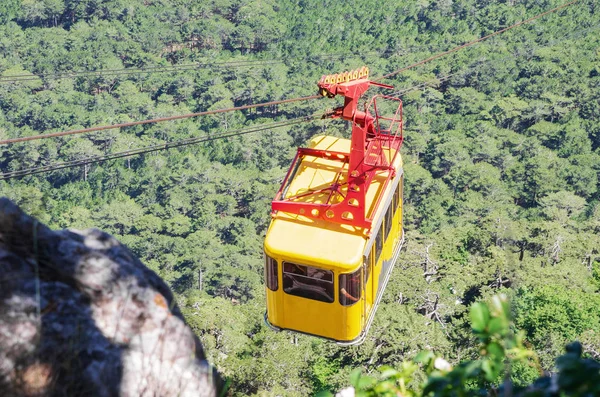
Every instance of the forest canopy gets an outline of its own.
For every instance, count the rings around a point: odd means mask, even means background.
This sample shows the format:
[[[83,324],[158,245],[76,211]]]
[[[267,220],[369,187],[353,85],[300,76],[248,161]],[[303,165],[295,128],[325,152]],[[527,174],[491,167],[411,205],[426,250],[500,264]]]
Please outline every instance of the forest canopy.
[[[269,220],[270,203],[297,148],[319,133],[348,137],[349,125],[339,120],[320,119],[199,144],[0,181],[0,195],[8,197],[52,228],[100,228],[115,235],[172,287],[188,321],[203,342],[210,360],[232,381],[233,395],[271,394],[302,395],[345,387],[355,367],[370,373],[382,365],[395,366],[429,348],[454,363],[479,354],[470,338],[469,311],[472,305],[502,291],[512,299],[515,323],[538,354],[542,368],[550,371],[568,341],[580,340],[584,356],[600,359],[600,195],[600,7],[592,0],[581,1],[560,11],[385,80],[404,103],[405,225],[407,244],[398,261],[365,344],[347,349],[307,336],[273,332],[263,324],[264,300],[262,242]],[[560,0],[454,1],[350,2],[327,0],[81,0],[5,0],[0,3],[0,140],[315,95],[320,76],[368,65],[374,78],[389,73],[562,4]],[[0,172],[5,173],[117,153],[190,138],[207,137],[325,112],[340,101],[323,99],[0,146]],[[515,381],[525,384],[539,375],[525,367],[515,369]],[[364,99],[389,91],[371,89]]]

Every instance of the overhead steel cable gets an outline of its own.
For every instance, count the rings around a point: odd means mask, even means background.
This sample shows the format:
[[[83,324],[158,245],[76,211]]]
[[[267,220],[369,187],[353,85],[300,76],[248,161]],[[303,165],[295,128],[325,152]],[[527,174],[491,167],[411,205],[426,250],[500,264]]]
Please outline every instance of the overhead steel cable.
[[[83,77],[97,77],[126,75],[160,73],[192,70],[203,67],[228,67],[232,68],[247,67],[267,65],[283,63],[291,58],[280,58],[278,59],[259,59],[232,61],[216,62],[201,62],[176,65],[151,66],[135,68],[105,69],[94,71],[84,71],[62,72],[43,74],[20,74],[0,76],[0,83],[13,83],[25,81],[31,81],[39,79],[52,79],[56,80]],[[328,53],[326,54],[317,54],[302,59],[333,59],[347,57],[348,53]],[[351,54],[358,56],[380,55],[388,52],[389,48],[379,52],[373,52],[362,54]]]
[[[161,73],[192,70],[204,67],[250,67],[260,65],[266,65],[279,63],[281,62],[276,60],[272,61],[267,60],[263,61],[258,61],[211,63],[201,63],[178,65],[152,66],[140,68],[108,69],[92,71],[68,72],[36,75],[34,74],[27,74],[0,76],[0,83],[13,83],[25,81],[31,81],[39,79],[47,79],[56,80],[83,77],[100,77],[139,74]]]
[[[410,87],[404,88],[390,93],[386,93],[386,95],[395,96],[419,90],[426,87],[430,87],[445,81],[455,76],[462,74],[480,67],[486,64],[491,64],[505,61],[512,58],[519,58],[525,56],[525,54],[522,55],[511,54],[495,59],[477,60],[471,64],[452,73],[442,76],[438,76]],[[558,38],[549,41],[545,44],[531,48],[533,51],[533,55],[538,49],[547,48],[563,41],[575,38],[595,29],[600,28],[600,23],[588,27],[585,29],[580,29],[569,32]]]
[[[483,65],[506,60],[510,58],[517,58],[520,56],[511,54],[512,55],[505,56],[499,59],[491,59],[482,61],[478,61],[466,67],[449,74],[441,76],[437,76],[424,82],[415,85],[410,87],[401,89],[390,93],[386,93],[386,95],[395,96],[419,90],[426,87],[431,87],[442,82],[444,82],[455,76],[460,75]],[[576,34],[566,35],[559,39],[554,40],[547,45],[539,46],[535,49],[545,48],[556,43],[576,36],[596,28],[600,27],[600,23],[584,30],[577,31]]]
[[[579,1],[580,0],[574,0],[554,8],[546,11],[497,31],[477,39],[458,46],[444,52],[435,55],[418,62],[402,68],[375,79],[372,81],[380,81],[392,77],[405,71],[416,67],[445,56],[458,51],[464,48],[468,47],[515,28],[538,19],[567,7]]]
[[[195,113],[184,115],[167,117],[140,121],[107,126],[94,127],[85,129],[67,131],[55,133],[3,140],[0,141],[0,145],[63,136],[126,127],[180,119],[232,111],[279,104],[303,100],[316,99],[322,97],[318,95],[314,96],[257,104],[218,110]],[[542,17],[571,5],[580,0],[574,0],[556,8],[546,11],[528,19],[524,20],[486,36],[454,48],[398,70],[388,74],[373,80],[378,81],[392,76],[425,63],[441,57],[482,41],[486,39]],[[444,80],[455,74],[441,78]],[[407,90],[413,90],[413,87]]]
[[[279,128],[317,119],[316,115],[311,115],[288,120],[271,123],[233,132],[211,136],[191,138],[159,144],[110,154],[94,156],[86,158],[51,164],[44,166],[37,167],[9,172],[0,174],[0,180],[5,180],[43,173],[46,173],[58,170],[123,158],[190,145],[202,143],[215,140],[229,138],[270,129]]]
[[[246,105],[230,108],[220,109],[195,113],[180,115],[158,118],[125,123],[74,130],[24,137],[0,140],[0,145],[10,144],[29,141],[53,138],[99,131],[121,128],[154,123],[190,118],[228,112],[282,104],[322,98],[320,95],[315,95],[311,96],[303,97]]]
[[[191,69],[200,67],[223,66],[235,67],[252,66],[263,64],[271,64],[284,62],[287,59],[230,61],[218,63],[197,63],[178,65],[153,66],[138,68],[109,69],[94,71],[67,72],[36,75],[27,74],[0,76],[0,82],[8,82],[31,81],[39,78],[46,79],[58,79],[91,76],[101,76],[126,74],[157,73]],[[506,28],[438,54],[414,64],[405,67],[374,80],[377,81],[391,77],[402,72],[460,50],[461,49],[476,44],[489,38],[557,11],[578,2],[580,0],[573,0],[573,1],[539,14],[526,20],[521,21]],[[343,53],[337,54],[329,54],[312,55],[310,59],[319,58],[334,58],[348,55]],[[391,48],[388,48],[382,51],[385,53]]]
[[[58,133],[46,134],[35,136],[11,139],[0,141],[0,145],[21,142],[31,140],[49,138],[59,136],[77,134],[115,128],[127,127],[142,124],[172,120],[183,118],[194,117],[217,113],[246,109],[256,107],[272,105],[291,102],[298,100],[304,100],[322,98],[318,95],[315,96],[271,102],[261,104],[249,105],[238,107],[205,112],[196,113],[185,115],[168,117],[121,124],[103,127],[96,127],[80,130],[75,130]],[[445,81],[454,76],[481,65],[481,63],[469,66],[453,73],[438,77],[416,85],[403,89],[398,90],[387,95],[399,95],[417,90],[441,82]],[[577,30],[566,34],[562,37],[550,41],[545,45],[536,46],[540,49],[580,35],[594,29],[600,27],[600,23],[584,29]],[[512,54],[501,58],[482,61],[486,63],[496,62],[519,56]]]
[[[97,162],[106,161],[119,158],[132,156],[162,149],[168,149],[173,147],[184,146],[188,144],[200,143],[221,138],[225,138],[257,131],[252,129],[243,131],[211,137],[198,138],[194,138],[127,151],[98,157],[104,159],[97,161],[91,161],[91,159],[83,159],[60,163],[56,163],[51,165],[16,171],[10,173],[0,174],[0,180],[4,180],[14,178],[46,172],[50,172],[56,169],[60,169]],[[400,95],[438,84],[460,74],[486,63],[498,62],[510,58],[518,58],[518,56],[513,54],[497,59],[486,60],[481,63],[471,65],[456,72],[434,78],[416,85],[398,90],[388,95]],[[562,37],[550,41],[545,45],[538,45],[537,49],[547,47],[568,39],[575,37],[600,27],[600,23],[584,29],[577,30],[566,34]],[[310,115],[309,117],[290,120],[290,124],[283,122],[268,125],[272,128],[277,128],[286,125],[292,125],[303,121],[307,121],[316,117]],[[321,96],[313,96],[319,98]],[[306,97],[310,99],[314,97]]]
[[[443,82],[460,73],[460,71],[458,72],[434,78],[416,85],[387,94],[385,95],[393,96],[397,96],[411,92],[415,91],[419,91],[424,88],[431,87],[435,85]]]

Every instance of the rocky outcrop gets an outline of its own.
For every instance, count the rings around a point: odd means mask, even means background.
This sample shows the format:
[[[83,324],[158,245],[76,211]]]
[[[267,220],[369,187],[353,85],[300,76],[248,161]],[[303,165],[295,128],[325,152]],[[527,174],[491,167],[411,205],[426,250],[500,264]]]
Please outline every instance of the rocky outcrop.
[[[146,267],[125,247],[110,235],[95,229],[83,231],[66,230],[54,231],[25,214],[9,200],[0,198],[0,391],[4,391],[3,396],[180,396],[208,396],[217,394],[219,381],[215,371],[206,361],[200,342],[186,325],[169,289],[157,275]]]

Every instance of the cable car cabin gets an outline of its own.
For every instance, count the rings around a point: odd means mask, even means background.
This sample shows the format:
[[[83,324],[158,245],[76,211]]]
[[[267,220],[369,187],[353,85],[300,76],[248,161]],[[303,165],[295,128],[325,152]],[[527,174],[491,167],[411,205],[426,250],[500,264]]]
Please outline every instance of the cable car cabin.
[[[292,330],[334,340],[341,344],[359,344],[365,338],[403,242],[402,207],[403,167],[399,152],[402,141],[401,102],[395,98],[375,97],[363,113],[356,110],[356,99],[374,82],[361,78],[332,83],[324,83],[325,76],[318,85],[324,95],[331,96],[342,94],[346,97],[346,105],[335,110],[337,116],[353,120],[352,140],[322,135],[313,139],[309,147],[300,149],[272,205],[272,219],[264,242],[267,309],[265,320],[272,328]],[[377,100],[393,101],[398,110],[390,117],[379,116]]]
[[[402,163],[399,155],[395,158],[396,175],[386,187],[386,174],[375,175],[367,192],[366,206],[369,213],[377,209],[373,217],[372,234],[368,235],[364,229],[328,221],[321,218],[279,211],[274,215],[265,239],[267,315],[267,322],[275,328],[294,330],[327,338],[343,343],[360,343],[365,336],[399,253],[403,241],[402,224]],[[307,191],[322,189],[322,185],[333,183],[344,170],[344,165],[339,162],[310,156],[306,156],[299,165],[298,169],[287,190],[287,195],[298,196]],[[349,151],[350,140],[324,136],[312,140],[311,148],[328,150]],[[317,194],[301,196],[303,200],[326,200],[328,193],[322,192]]]

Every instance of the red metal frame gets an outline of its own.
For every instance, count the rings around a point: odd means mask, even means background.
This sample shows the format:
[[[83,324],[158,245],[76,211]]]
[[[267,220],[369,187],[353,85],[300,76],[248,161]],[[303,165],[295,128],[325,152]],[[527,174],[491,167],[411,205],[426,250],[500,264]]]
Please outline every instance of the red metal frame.
[[[352,122],[351,148],[349,153],[345,153],[305,148],[299,148],[290,168],[272,204],[272,215],[279,211],[306,216],[310,218],[321,218],[327,221],[364,228],[368,233],[381,199],[380,194],[369,217],[366,212],[366,194],[373,179],[379,173],[387,172],[387,177],[384,183],[383,191],[395,175],[394,161],[399,152],[403,140],[402,121],[402,103],[400,99],[381,95],[373,97],[363,111],[358,110],[358,103],[361,96],[372,85],[393,88],[364,78],[351,81],[337,82],[325,75],[318,84],[320,94],[330,97],[340,95],[345,97],[345,105],[334,110],[333,118],[341,117]],[[293,196],[287,196],[287,190],[302,160],[308,156],[342,162],[341,170],[331,184]],[[398,101],[398,108],[392,116],[382,116],[377,105],[378,101]],[[323,203],[305,201],[297,201],[313,195],[317,198],[325,193],[329,194]],[[343,187],[347,187],[345,194],[341,191]],[[394,150],[393,159],[390,153]]]

